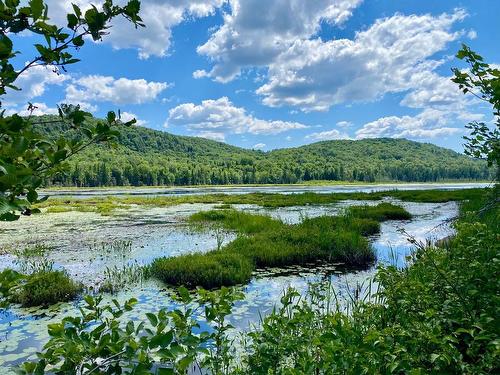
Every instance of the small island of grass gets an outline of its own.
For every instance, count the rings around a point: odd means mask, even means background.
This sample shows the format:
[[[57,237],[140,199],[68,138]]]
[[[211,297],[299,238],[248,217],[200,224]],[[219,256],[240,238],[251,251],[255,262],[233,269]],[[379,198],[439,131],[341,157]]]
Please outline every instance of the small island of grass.
[[[411,214],[403,208],[390,203],[382,203],[375,206],[355,206],[348,209],[344,214],[337,216],[325,216],[304,219],[301,223],[290,225],[264,215],[256,215],[230,209],[222,209],[200,212],[192,215],[189,220],[192,225],[215,225],[235,232],[239,235],[235,240],[217,250],[201,254],[191,254],[174,257],[166,257],[155,260],[151,266],[151,274],[170,285],[211,288],[241,284],[249,281],[253,271],[257,268],[294,266],[320,262],[342,263],[348,268],[366,268],[375,262],[376,254],[366,237],[380,232],[380,222],[387,220],[406,220],[411,218]]]

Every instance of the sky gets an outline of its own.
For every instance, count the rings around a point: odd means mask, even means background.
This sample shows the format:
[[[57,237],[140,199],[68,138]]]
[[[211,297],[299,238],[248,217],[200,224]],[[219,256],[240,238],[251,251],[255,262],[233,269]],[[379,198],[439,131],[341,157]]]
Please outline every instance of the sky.
[[[464,42],[491,63],[500,64],[500,30],[497,17],[500,12],[500,0],[453,1],[449,0],[228,0],[141,0],[141,15],[147,27],[137,30],[123,19],[115,20],[108,36],[98,43],[89,42],[74,54],[83,61],[57,74],[50,68],[38,67],[29,70],[18,78],[17,85],[23,90],[7,92],[2,104],[8,113],[25,112],[29,101],[37,106],[36,114],[55,113],[59,103],[79,104],[97,116],[103,116],[110,110],[120,110],[125,121],[135,116],[138,125],[177,134],[203,137],[246,148],[269,150],[296,146],[330,139],[357,139],[383,137],[402,138],[431,143],[461,151],[465,132],[464,125],[470,121],[493,122],[491,109],[471,97],[462,94],[450,80],[452,67],[467,68],[453,56]],[[15,46],[21,53],[16,59],[17,69],[36,56],[35,36],[24,34],[15,38]],[[52,22],[65,27],[66,14],[71,8],[70,1],[46,0]],[[99,1],[73,0],[83,8]]]

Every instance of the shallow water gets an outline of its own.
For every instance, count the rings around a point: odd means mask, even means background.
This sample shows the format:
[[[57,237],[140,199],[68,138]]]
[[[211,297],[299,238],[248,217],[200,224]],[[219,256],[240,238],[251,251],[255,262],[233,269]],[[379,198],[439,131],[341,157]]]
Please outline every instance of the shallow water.
[[[101,216],[95,213],[72,212],[36,215],[13,223],[0,223],[0,248],[20,247],[41,241],[54,247],[47,255],[59,266],[64,267],[75,278],[90,286],[98,282],[106,266],[135,262],[146,264],[159,256],[174,255],[195,251],[206,251],[216,247],[217,241],[212,230],[194,231],[184,224],[183,219],[195,212],[212,208],[211,204],[186,204],[173,207],[147,208],[138,206],[111,216]],[[250,283],[242,288],[247,298],[237,304],[230,319],[238,329],[246,329],[259,320],[259,313],[265,315],[273,308],[286,288],[291,286],[305,292],[309,282],[330,279],[340,298],[348,298],[349,291],[355,286],[365,283],[373,276],[374,268],[366,271],[344,273],[340,266],[324,265],[311,267],[292,267],[284,269],[269,269],[256,272]],[[35,353],[47,339],[47,324],[61,320],[63,316],[76,314],[79,302],[59,304],[48,309],[33,308],[29,309],[14,307],[0,313],[0,368],[34,358]],[[399,232],[401,228],[419,240],[442,238],[452,233],[452,229],[444,222],[457,214],[457,204],[453,202],[436,204],[400,202],[394,201],[403,206],[415,216],[412,221],[391,221],[383,223],[381,234],[370,239],[378,253],[379,262],[391,262],[401,266],[412,249],[404,235]],[[146,311],[155,311],[173,306],[164,284],[151,280],[129,290],[121,291],[116,297],[120,302],[132,297],[138,298],[139,302],[128,317],[141,320]],[[298,223],[305,217],[336,214],[347,206],[354,204],[377,204],[378,202],[344,201],[329,205],[267,209],[252,205],[233,205],[236,209],[267,214],[289,223]],[[124,253],[103,254],[96,244],[114,240],[132,241],[132,247]],[[14,256],[7,254],[0,255],[0,269],[13,266]],[[224,243],[231,241],[236,236],[227,232]]]
[[[398,184],[392,183],[386,184],[340,184],[319,186],[315,185],[281,185],[265,186],[221,186],[199,187],[150,187],[140,188],[136,187],[130,188],[119,187],[111,188],[92,188],[62,189],[41,191],[42,195],[46,194],[54,197],[63,196],[75,198],[81,198],[97,196],[121,196],[125,195],[142,196],[168,196],[191,195],[220,194],[274,193],[287,194],[310,192],[320,193],[359,192],[370,192],[394,190],[428,190],[433,189],[448,190],[452,190],[472,188],[483,188],[490,185],[487,183],[402,183]]]

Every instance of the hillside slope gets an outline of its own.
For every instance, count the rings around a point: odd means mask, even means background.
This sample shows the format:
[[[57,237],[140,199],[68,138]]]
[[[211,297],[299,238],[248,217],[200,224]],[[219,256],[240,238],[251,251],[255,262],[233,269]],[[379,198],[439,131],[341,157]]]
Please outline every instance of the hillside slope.
[[[141,127],[122,128],[117,147],[113,148],[103,145],[91,147],[70,161],[70,171],[67,175],[47,183],[70,186],[151,185],[241,184],[252,183],[291,183],[313,180],[358,181],[430,181],[472,179],[485,179],[491,176],[485,163],[437,146],[400,139],[337,140],[320,142],[300,147],[265,152],[245,149],[202,138],[180,136]],[[38,129],[54,137],[70,130],[61,123],[53,125],[37,125]]]

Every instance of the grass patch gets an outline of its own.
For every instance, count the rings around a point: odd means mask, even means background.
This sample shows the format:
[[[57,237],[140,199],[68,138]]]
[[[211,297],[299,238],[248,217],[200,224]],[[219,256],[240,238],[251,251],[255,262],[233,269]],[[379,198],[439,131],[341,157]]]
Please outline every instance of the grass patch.
[[[245,257],[235,253],[215,251],[203,254],[190,254],[167,258],[156,259],[150,267],[150,273],[167,284],[174,285],[183,285],[189,287],[193,287],[200,286],[206,288],[214,288],[224,286],[230,286],[245,283],[249,281],[253,270],[253,264]]]
[[[364,219],[371,219],[376,221],[381,222],[389,220],[409,220],[413,217],[409,212],[402,207],[395,205],[391,203],[381,203],[375,206],[353,206],[349,208],[349,210],[353,216]]]
[[[172,285],[201,286],[209,288],[239,284],[248,281],[254,268],[281,267],[321,262],[339,262],[349,267],[360,268],[366,267],[375,261],[375,252],[366,237],[380,232],[380,221],[410,216],[403,208],[390,204],[384,203],[374,207],[361,206],[340,216],[325,216],[314,218],[308,218],[299,224],[289,225],[268,216],[251,214],[234,210],[214,210],[195,213],[187,220],[195,226],[209,225],[237,232],[239,236],[233,241],[215,251],[204,254],[194,254],[156,260],[151,267],[152,275]]]
[[[191,224],[195,224],[217,223],[221,224],[224,228],[246,234],[252,234],[279,228],[284,224],[282,222],[265,215],[259,215],[251,214],[235,210],[211,210],[209,211],[201,211],[190,216],[188,220]]]
[[[12,301],[26,307],[35,306],[48,306],[60,302],[69,301],[75,299],[82,290],[82,286],[71,279],[65,271],[56,270],[58,271],[40,271],[27,276],[23,282],[12,292]]]

